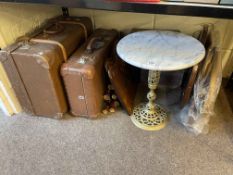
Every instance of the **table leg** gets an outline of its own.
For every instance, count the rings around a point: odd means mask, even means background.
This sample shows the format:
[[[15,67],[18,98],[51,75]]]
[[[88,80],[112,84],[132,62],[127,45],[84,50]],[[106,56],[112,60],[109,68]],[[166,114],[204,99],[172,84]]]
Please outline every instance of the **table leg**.
[[[159,106],[160,105],[155,104],[156,94],[155,95],[155,90],[157,87],[159,82],[160,76],[160,72],[158,71],[149,71],[148,82],[148,86],[150,90],[147,95],[147,97],[149,101],[148,103],[143,103],[135,107],[131,119],[136,126],[142,129],[147,130],[151,130],[151,131],[155,130],[159,130],[165,127],[167,119],[167,115],[164,109]]]

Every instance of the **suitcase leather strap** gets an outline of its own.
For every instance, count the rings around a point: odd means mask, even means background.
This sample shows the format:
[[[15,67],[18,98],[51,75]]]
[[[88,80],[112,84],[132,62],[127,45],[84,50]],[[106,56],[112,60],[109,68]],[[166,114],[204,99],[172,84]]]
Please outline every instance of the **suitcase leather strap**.
[[[29,36],[27,36],[19,37],[17,40],[18,43],[23,42],[24,44],[29,42],[30,41],[40,43],[52,44],[56,45],[61,49],[63,56],[64,61],[66,61],[68,57],[67,58],[67,54],[64,46],[60,43],[56,41],[52,40],[47,40],[32,38],[39,34],[44,30],[40,29],[38,30],[34,33]],[[47,28],[51,26],[51,25],[46,26],[48,27],[44,27]],[[20,47],[19,45],[18,47]]]
[[[81,22],[77,21],[59,21],[59,23],[70,24],[76,24],[83,28],[84,32],[85,40],[86,41],[88,37],[88,34],[86,26]]]
[[[64,61],[68,61],[66,60],[68,59],[65,47],[60,43],[56,41],[52,40],[48,40],[40,39],[33,38],[31,39],[30,40],[30,41],[38,43],[42,43],[49,44],[57,45],[61,50],[63,55]]]
[[[61,50],[63,55],[64,61],[67,61],[68,58],[65,47],[60,43],[56,41],[52,40],[47,40],[32,38],[34,37],[43,31],[41,28],[40,30],[39,30],[32,35],[30,36],[26,36],[18,38],[17,42],[18,41],[22,41],[27,42],[31,41],[39,43],[53,44],[58,46]],[[82,23],[78,21],[57,21],[62,24],[62,23],[67,24],[76,24],[80,25],[83,29],[84,31],[85,41],[86,41],[88,37],[88,34],[86,26]],[[46,26],[48,27],[44,27],[46,28],[52,26],[50,25]]]
[[[55,25],[56,29],[54,30],[49,30],[49,28],[53,25],[50,26],[49,26],[43,30],[44,34],[48,34],[52,35],[57,34],[63,31],[64,30],[64,26],[62,26],[62,25],[58,23],[56,23],[52,24]]]
[[[61,50],[63,55],[64,61],[67,61],[68,58],[65,47],[60,43],[56,41],[52,40],[46,40],[33,38],[29,40],[35,42],[40,43],[53,44],[58,46]],[[76,24],[80,25],[83,29],[85,38],[86,41],[88,37],[87,29],[86,27],[83,23],[76,21],[59,21],[59,23],[72,24]]]

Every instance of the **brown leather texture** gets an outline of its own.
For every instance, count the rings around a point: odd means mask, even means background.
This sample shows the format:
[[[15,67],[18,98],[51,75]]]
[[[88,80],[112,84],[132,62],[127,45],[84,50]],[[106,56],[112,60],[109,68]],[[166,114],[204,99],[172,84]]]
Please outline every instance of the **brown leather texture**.
[[[61,118],[63,113],[67,112],[67,105],[62,84],[61,82],[60,71],[61,64],[85,41],[85,32],[83,26],[80,26],[81,21],[86,27],[86,31],[89,36],[92,30],[91,20],[88,18],[75,18],[72,24],[71,18],[66,20],[62,17],[55,20],[48,21],[52,24],[47,24],[42,30],[36,31],[36,35],[32,33],[33,38],[29,37],[26,37],[19,42],[17,47],[3,52],[5,53],[0,55],[6,55],[8,59],[2,58],[6,70],[14,89],[22,107],[28,113],[40,116],[59,118]],[[63,23],[64,20],[70,23]],[[77,20],[79,24],[75,24]],[[60,29],[59,26],[63,26]]]
[[[85,41],[92,31],[92,24],[90,19],[86,17],[82,17],[78,18],[74,18],[73,20],[69,18],[65,19],[61,19],[53,23],[49,26],[46,26],[46,29],[42,30],[44,31],[42,32],[30,39],[33,42],[37,42],[42,43],[50,41],[54,41],[58,43],[62,46],[64,51],[66,55],[64,59],[67,60],[67,56],[68,58],[75,50],[79,45]],[[53,45],[59,45],[57,44],[53,43],[55,44]]]
[[[114,30],[97,29],[94,32],[85,44],[72,55],[68,62],[63,64],[61,70],[67,94],[70,107],[70,112],[75,116],[83,116],[93,118],[97,117],[100,113],[102,108],[103,102],[103,97],[106,87],[105,80],[105,76],[104,63],[111,53],[113,44],[117,38],[118,32]]]
[[[59,69],[63,61],[63,56],[59,47],[49,44],[29,43],[27,50],[21,47],[12,53],[12,56],[19,72],[28,95],[33,107],[33,111],[35,115],[42,116],[55,117],[59,117],[67,111],[67,107],[59,74]]]
[[[23,111],[27,113],[28,114],[32,114],[33,116],[34,112],[33,107],[23,83],[21,77],[19,73],[12,57],[11,52],[12,50],[12,52],[19,47],[20,47],[20,44],[14,43],[0,52],[0,60],[7,74],[13,88],[15,92],[17,99],[18,99]]]
[[[128,64],[122,60],[118,57],[117,58],[107,61],[105,65],[106,70],[108,74],[110,80],[119,99],[122,105],[125,109],[129,115],[131,115],[133,111],[134,105],[134,101],[136,96],[137,88],[139,82],[137,78],[138,77],[140,76],[140,70]]]

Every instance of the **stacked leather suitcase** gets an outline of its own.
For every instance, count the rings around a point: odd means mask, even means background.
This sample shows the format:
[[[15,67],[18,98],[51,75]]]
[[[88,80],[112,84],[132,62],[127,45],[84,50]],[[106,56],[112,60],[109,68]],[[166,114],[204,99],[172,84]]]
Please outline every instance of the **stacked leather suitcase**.
[[[118,32],[115,30],[98,29],[90,36],[92,32],[92,24],[90,19],[85,17],[78,18],[70,17],[59,17],[48,21],[40,28],[21,38],[16,42],[0,52],[0,60],[6,72],[18,100],[23,111],[32,115],[57,118],[61,118],[66,111],[70,108],[70,112],[75,116],[83,116],[93,118],[97,117],[101,113],[103,105],[103,96],[106,90],[106,71],[104,66],[106,59],[111,57],[118,37]],[[109,59],[107,70],[114,78],[113,82],[116,88],[117,92],[123,105],[127,110],[129,114],[132,112],[133,105],[133,101],[136,91],[129,91],[136,83],[129,80],[129,76],[133,74],[122,69],[128,69],[128,67],[118,59],[114,64]],[[118,69],[120,70],[119,75],[117,75]],[[126,82],[126,87],[121,90],[124,86]],[[132,100],[130,101],[125,100],[125,98]]]
[[[20,104],[25,112],[35,115],[59,118],[67,111],[67,105],[60,75],[60,70],[61,64],[65,62],[72,53],[85,41],[92,31],[92,24],[90,19],[85,17],[80,18],[60,17],[47,22],[42,28],[35,31],[26,38],[21,39],[21,41],[15,43],[2,51],[1,50],[0,59],[7,73]]]
[[[105,76],[104,63],[106,59],[111,54],[113,45],[117,38],[118,34],[116,30],[111,30],[97,29],[84,45],[73,54],[67,63],[63,64],[61,71],[67,93],[70,106],[71,113],[76,116],[84,116],[93,118],[98,116],[102,109],[103,97],[106,85],[105,84]]]
[[[129,116],[130,115],[131,115],[133,111],[136,96],[138,85],[140,81],[140,69],[132,66],[125,62],[121,59],[115,54],[111,57],[114,57],[105,62],[105,67],[110,81],[114,88],[114,90],[121,104],[125,109]]]

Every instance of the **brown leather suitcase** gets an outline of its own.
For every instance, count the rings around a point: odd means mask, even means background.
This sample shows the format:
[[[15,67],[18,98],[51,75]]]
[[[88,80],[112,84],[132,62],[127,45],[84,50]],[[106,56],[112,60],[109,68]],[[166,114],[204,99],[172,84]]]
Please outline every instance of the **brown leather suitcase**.
[[[129,115],[131,115],[133,111],[134,106],[134,102],[136,95],[137,89],[140,79],[140,69],[139,69],[128,64],[122,60],[118,57],[114,58],[116,59],[109,60],[106,62],[105,67],[109,77],[110,81],[111,82],[118,97],[122,105],[125,109]]]
[[[23,112],[25,112],[29,114],[34,114],[33,112],[33,108],[30,100],[28,96],[27,92],[21,79],[21,77],[15,65],[13,58],[12,58],[10,53],[18,48],[21,45],[18,43],[14,43],[0,52],[0,61],[1,61],[4,68],[11,83],[12,87],[19,102]]]
[[[98,116],[102,109],[103,97],[106,86],[105,83],[105,77],[104,62],[106,58],[108,58],[112,50],[112,46],[118,35],[117,31],[111,30],[97,29],[84,45],[74,53],[71,57],[68,62],[63,64],[61,70],[68,98],[71,113],[75,116],[84,116],[93,118]]]
[[[92,31],[92,24],[90,19],[85,17],[79,18],[66,18],[60,17],[49,21],[43,28],[37,30],[28,36],[23,38],[20,42],[14,44],[4,50],[1,54],[1,60],[6,70],[13,87],[24,111],[31,114],[50,117],[61,118],[63,113],[67,111],[67,106],[60,76],[60,65],[74,52],[77,47],[81,45]]]

